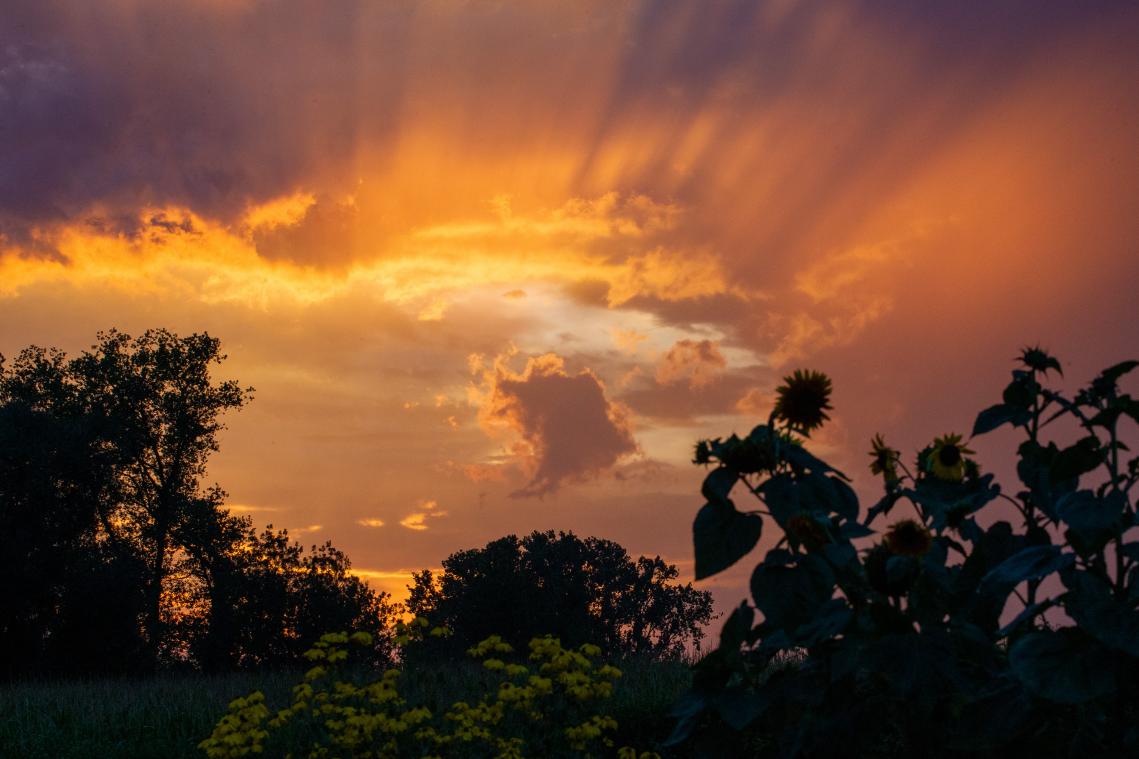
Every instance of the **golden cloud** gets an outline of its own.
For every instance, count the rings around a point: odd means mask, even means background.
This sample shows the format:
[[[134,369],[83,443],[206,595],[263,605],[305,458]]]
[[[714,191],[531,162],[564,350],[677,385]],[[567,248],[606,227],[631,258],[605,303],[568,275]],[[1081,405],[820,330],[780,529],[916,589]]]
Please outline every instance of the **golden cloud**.
[[[510,451],[529,473],[530,482],[515,492],[514,496],[540,496],[555,491],[565,484],[595,476],[639,449],[633,435],[630,414],[626,408],[606,397],[605,387],[593,373],[586,368],[571,376],[566,370],[564,358],[552,353],[530,357],[521,372],[514,372],[509,365],[513,352],[496,357],[491,367],[481,369],[480,384],[472,386],[472,399],[478,403],[480,423],[494,435],[506,430],[516,437]]]
[[[655,377],[658,384],[674,384],[685,380],[691,388],[695,389],[707,386],[720,377],[727,366],[727,361],[720,351],[717,343],[707,339],[700,340],[682,339],[673,345],[657,365]]]

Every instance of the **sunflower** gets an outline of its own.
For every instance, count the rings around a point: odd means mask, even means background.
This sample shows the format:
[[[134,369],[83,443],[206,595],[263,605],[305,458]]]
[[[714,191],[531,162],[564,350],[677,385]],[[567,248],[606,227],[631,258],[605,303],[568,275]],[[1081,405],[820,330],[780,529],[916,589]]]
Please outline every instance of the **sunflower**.
[[[928,529],[918,521],[911,519],[906,519],[893,524],[886,533],[883,543],[893,555],[919,557],[927,553],[932,545],[932,537]]]
[[[868,582],[875,590],[882,594],[896,597],[904,595],[910,589],[916,574],[912,571],[896,572],[892,578],[887,569],[887,564],[894,555],[884,543],[878,543],[866,552],[864,560],[864,566]]]
[[[948,434],[934,439],[933,443],[923,454],[923,469],[939,479],[951,482],[960,482],[968,470],[973,471],[967,464],[965,456],[975,452],[962,445],[962,435]]]
[[[809,550],[814,550],[831,541],[827,529],[814,518],[807,514],[800,513],[790,518],[787,523],[786,532],[794,541],[805,546]]]
[[[796,370],[793,374],[783,378],[784,384],[776,389],[777,398],[773,412],[774,417],[784,421],[792,429],[805,434],[821,426],[829,417],[825,412],[833,408],[829,403],[832,390],[832,382],[826,374],[810,370]]]
[[[899,479],[896,468],[900,457],[900,451],[888,447],[880,434],[876,434],[872,440],[872,450],[869,455],[874,459],[869,466],[873,475],[882,474],[887,483],[896,483]]]
[[[1022,351],[1020,358],[1021,363],[1033,370],[1039,371],[1043,373],[1053,369],[1062,375],[1063,373],[1059,361],[1055,358],[1051,356],[1044,350],[1038,346],[1033,347],[1025,347]]]

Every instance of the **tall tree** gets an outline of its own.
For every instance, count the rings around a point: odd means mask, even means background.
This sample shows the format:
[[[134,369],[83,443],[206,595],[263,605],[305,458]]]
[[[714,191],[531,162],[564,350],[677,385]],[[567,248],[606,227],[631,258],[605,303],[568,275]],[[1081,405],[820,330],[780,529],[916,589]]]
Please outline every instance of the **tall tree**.
[[[493,541],[483,548],[458,552],[445,559],[441,576],[426,570],[415,575],[408,602],[409,611],[455,631],[449,640],[427,642],[427,646],[457,653],[494,633],[523,650],[532,637],[549,633],[560,636],[566,645],[597,644],[610,655],[643,655],[655,658],[675,657],[703,638],[703,627],[711,620],[711,594],[677,583],[678,570],[658,557],[631,559],[625,549],[615,542],[592,537],[582,540],[571,532],[534,532],[521,539],[512,535]]]
[[[298,664],[304,651],[328,630],[363,629],[373,633],[377,661],[391,657],[390,624],[395,613],[387,594],[375,592],[351,572],[349,558],[330,543],[306,551],[283,531],[254,531],[250,518],[233,515],[224,506],[226,495],[218,486],[202,486],[208,456],[217,450],[222,413],[246,404],[252,392],[231,381],[214,382],[209,372],[224,359],[217,340],[201,334],[182,338],[164,330],[151,330],[136,340],[115,331],[100,334],[93,348],[70,360],[62,351],[28,347],[8,366],[0,365],[0,674],[124,672],[173,661],[213,670]]]
[[[70,360],[62,352],[34,347],[24,350],[0,376],[0,401],[18,403],[59,418],[85,419],[99,430],[95,447],[113,462],[114,476],[109,479],[110,487],[94,501],[100,539],[121,556],[139,557],[145,564],[143,626],[152,659],[158,659],[163,641],[164,591],[176,560],[185,548],[175,538],[201,509],[216,507],[220,491],[203,491],[201,484],[209,455],[218,449],[217,434],[223,427],[220,417],[224,411],[242,408],[253,392],[233,381],[214,382],[210,370],[224,360],[219,341],[204,333],[181,337],[161,328],[134,338],[113,330],[99,334],[95,346]]]

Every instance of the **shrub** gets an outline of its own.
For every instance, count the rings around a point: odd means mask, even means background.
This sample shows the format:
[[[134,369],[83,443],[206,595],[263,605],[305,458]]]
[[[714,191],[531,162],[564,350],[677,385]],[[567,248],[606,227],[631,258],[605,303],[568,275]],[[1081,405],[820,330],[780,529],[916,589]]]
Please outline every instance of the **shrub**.
[[[434,659],[460,656],[470,647],[491,634],[498,634],[517,648],[524,648],[533,637],[549,633],[558,636],[567,646],[597,645],[606,656],[641,656],[656,659],[675,659],[701,640],[712,613],[711,593],[675,582],[680,571],[657,556],[632,558],[618,543],[594,537],[582,539],[570,532],[536,531],[521,538],[511,535],[490,542],[483,548],[456,552],[443,561],[443,571],[436,575],[428,570],[416,573],[407,606],[411,613],[456,631],[454,636],[445,640],[428,640],[411,655]]]
[[[354,681],[346,667],[357,648],[368,649],[374,644],[368,632],[326,634],[305,656],[315,664],[293,690],[292,704],[271,713],[259,691],[233,701],[211,735],[199,745],[211,759],[225,759],[260,754],[317,757],[498,757],[502,758],[596,756],[612,748],[617,721],[602,709],[621,673],[616,667],[596,661],[601,649],[589,644],[567,650],[556,637],[546,636],[530,640],[528,658],[523,661],[514,656],[514,648],[497,636],[488,637],[467,652],[480,662],[487,687],[476,702],[456,701],[440,713],[422,705],[412,705],[400,694],[400,670],[389,669],[377,680]],[[398,624],[398,642],[404,645],[423,637],[428,620],[418,617],[410,625]],[[656,755],[623,747],[618,755],[630,759],[659,759]],[[427,636],[446,637],[451,631],[436,626]]]
[[[985,755],[998,750],[1024,755],[1096,755],[1139,750],[1136,701],[1139,677],[1139,543],[1135,541],[1136,512],[1129,493],[1139,479],[1139,457],[1124,461],[1128,449],[1118,435],[1121,420],[1139,420],[1139,403],[1120,391],[1117,382],[1139,362],[1112,365],[1072,397],[1044,387],[1046,376],[1061,365],[1040,349],[1025,349],[1000,402],[977,415],[974,436],[1009,424],[1023,434],[1016,468],[1024,487],[1010,497],[978,466],[961,435],[938,436],[918,454],[912,471],[879,435],[872,442],[870,470],[883,478],[885,495],[864,513],[847,477],[807,451],[801,438],[826,421],[831,381],[817,372],[788,376],[770,418],[747,436],[699,442],[694,463],[713,466],[701,488],[706,501],[693,526],[697,580],[719,573],[749,553],[772,522],[780,537],[751,574],[752,605],[743,601],[723,625],[718,647],[695,666],[693,688],[673,709],[678,720],[671,744],[692,740],[697,752],[720,756],[745,750],[761,755]],[[1062,421],[1077,431],[1077,439],[1064,445],[1043,436]],[[729,495],[741,487],[763,508],[740,512]],[[904,506],[913,513],[877,533],[871,526]]]

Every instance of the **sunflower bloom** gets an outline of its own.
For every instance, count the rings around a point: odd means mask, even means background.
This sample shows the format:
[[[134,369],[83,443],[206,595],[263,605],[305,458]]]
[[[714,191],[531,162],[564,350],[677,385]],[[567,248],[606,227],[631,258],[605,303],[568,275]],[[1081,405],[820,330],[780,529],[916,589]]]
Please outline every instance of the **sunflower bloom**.
[[[898,481],[897,465],[900,459],[900,451],[888,447],[880,434],[876,434],[872,440],[872,449],[869,455],[873,458],[870,467],[871,472],[876,475],[881,474],[887,483],[894,483]]]
[[[774,417],[783,421],[792,429],[805,434],[821,426],[829,417],[826,412],[833,409],[829,402],[832,389],[832,382],[826,374],[810,370],[796,370],[793,374],[783,379],[784,384],[775,389],[777,397],[773,413]]]
[[[962,435],[948,434],[941,437],[936,438],[925,457],[923,468],[937,478],[948,482],[960,482],[965,476],[967,469],[966,456],[975,452],[962,445]]]
[[[887,532],[884,538],[884,544],[891,554],[901,556],[920,557],[927,553],[932,545],[932,535],[924,525],[914,519],[906,519],[893,524]]]

